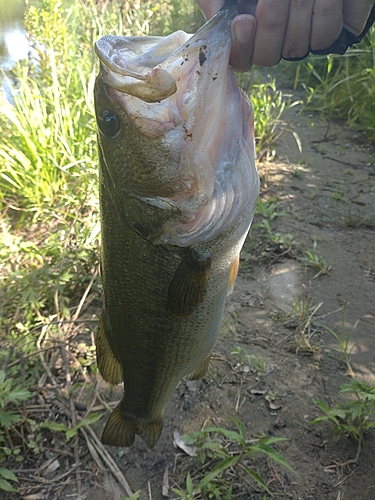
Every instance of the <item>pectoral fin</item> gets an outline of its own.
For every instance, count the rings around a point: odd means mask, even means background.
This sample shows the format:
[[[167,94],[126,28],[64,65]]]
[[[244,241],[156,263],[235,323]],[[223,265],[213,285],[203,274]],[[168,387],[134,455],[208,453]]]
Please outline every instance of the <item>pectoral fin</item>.
[[[170,285],[168,292],[168,309],[175,314],[179,316],[186,316],[190,314],[204,302],[206,295],[208,280],[211,264],[211,259],[198,260],[190,251],[184,258],[177,269]]]
[[[102,312],[99,322],[97,335],[96,338],[96,352],[98,368],[104,380],[114,385],[120,384],[123,380],[123,373],[122,366],[114,355],[105,332],[104,312]]]
[[[233,291],[239,268],[239,262],[240,258],[239,254],[238,254],[232,263],[230,269],[228,284],[227,292],[227,296],[231,294]]]
[[[149,448],[153,448],[158,440],[161,434],[163,423],[161,414],[158,418],[151,422],[143,423],[131,419],[122,414],[121,409],[122,402],[120,402],[112,413],[106,425],[101,438],[103,444],[127,447],[131,446],[134,442],[135,434],[139,434],[146,443]]]
[[[211,359],[212,351],[210,351],[210,352],[203,361],[198,367],[198,368],[193,371],[189,376],[188,374],[187,380],[198,380],[202,378],[206,373]]]

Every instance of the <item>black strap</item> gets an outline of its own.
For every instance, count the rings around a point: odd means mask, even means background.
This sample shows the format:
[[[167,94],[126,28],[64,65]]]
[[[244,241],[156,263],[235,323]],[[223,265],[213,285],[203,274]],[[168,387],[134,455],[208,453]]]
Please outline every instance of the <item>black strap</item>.
[[[352,33],[345,28],[343,28],[339,38],[329,47],[325,49],[321,50],[315,50],[309,49],[308,53],[305,56],[297,58],[282,58],[289,61],[299,61],[307,57],[310,53],[316,55],[339,54],[341,55],[345,53],[347,49],[355,44],[359,43],[367,33],[372,25],[375,21],[375,4],[371,11],[371,12],[364,29],[361,34],[357,36]]]

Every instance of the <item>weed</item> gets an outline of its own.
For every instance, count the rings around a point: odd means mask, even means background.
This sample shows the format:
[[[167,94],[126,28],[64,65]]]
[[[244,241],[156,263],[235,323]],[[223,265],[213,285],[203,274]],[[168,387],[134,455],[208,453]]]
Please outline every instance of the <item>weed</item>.
[[[307,301],[300,301],[298,308],[300,308],[299,311],[301,322],[297,328],[295,336],[295,340],[297,344],[296,353],[301,350],[309,354],[315,355],[320,350],[320,346],[312,342],[313,337],[316,333],[316,329],[314,325],[314,317],[316,313],[323,303],[318,304],[313,306],[307,305]]]
[[[294,88],[300,85],[306,91],[305,103],[309,108],[321,112],[328,122],[334,117],[344,119],[351,125],[365,131],[372,140],[375,136],[375,109],[374,104],[375,84],[375,65],[373,56],[375,44],[375,28],[372,26],[360,49],[352,48],[343,56],[338,57],[334,55],[315,57],[313,61],[306,60],[298,64],[288,64],[284,62],[278,66],[277,70],[283,80],[288,73],[294,73]]]
[[[261,157],[265,155],[274,156],[274,147],[278,138],[282,133],[280,125],[281,118],[286,109],[294,105],[286,102],[281,91],[277,89],[276,82],[273,78],[265,83],[261,82],[260,76],[257,81],[252,81],[248,74],[237,74],[237,79],[240,85],[248,94],[253,106],[254,114],[256,118],[254,122],[254,130],[257,149]]]
[[[30,392],[22,387],[20,384],[15,385],[13,378],[7,378],[4,370],[0,370],[0,425],[7,430],[13,424],[21,421],[21,416],[13,411],[5,409],[9,403],[16,405],[30,397]]]
[[[9,470],[5,468],[1,467],[0,468],[0,490],[11,492],[16,492],[17,490],[8,482],[11,481],[18,482],[18,481],[15,475]]]
[[[261,222],[254,224],[254,228],[259,228],[264,231],[265,231],[270,241],[274,247],[274,251],[280,253],[288,253],[294,245],[294,240],[292,234],[283,234],[273,231],[270,223],[278,217],[289,215],[283,211],[278,211],[279,203],[272,198],[270,198],[264,202],[260,197],[258,200],[256,214],[262,216]]]
[[[275,400],[279,393],[279,391],[277,390],[268,390],[266,395],[265,399],[270,402]]]
[[[9,436],[9,430],[16,424],[22,422],[22,417],[19,411],[14,410],[21,402],[26,400],[30,397],[30,393],[27,389],[23,389],[21,385],[16,383],[13,378],[7,377],[5,370],[0,370],[0,426],[3,430],[0,433],[0,463],[4,462],[8,457],[12,457],[18,462],[23,460],[20,448],[12,446],[11,439],[8,446],[6,438]],[[0,467],[0,490],[11,491],[16,491],[8,481],[17,481],[17,479],[11,471],[3,467]]]
[[[333,424],[335,434],[343,434],[355,438],[358,442],[357,456],[349,463],[355,463],[358,459],[366,432],[375,426],[375,387],[363,382],[357,381],[353,379],[347,384],[342,385],[340,389],[340,395],[354,396],[354,399],[349,399],[346,403],[338,404],[334,407],[330,408],[319,398],[316,399],[316,405],[322,410],[325,415],[316,418],[312,423],[316,424],[328,421]]]
[[[140,491],[139,491],[137,492],[136,492],[130,496],[129,496],[125,498],[122,496],[121,495],[119,500],[138,500],[140,495]]]
[[[290,318],[290,314],[285,312],[281,310],[273,310],[275,311],[271,311],[270,315],[272,319],[273,320],[277,322],[283,323],[285,322]]]
[[[265,219],[271,221],[278,217],[287,215],[287,213],[283,211],[277,211],[279,207],[278,201],[272,198],[270,198],[263,202],[263,200],[259,197],[257,204],[256,214],[260,215]]]
[[[232,350],[231,355],[238,356],[239,363],[242,365],[246,365],[250,371],[259,375],[263,374],[266,370],[266,366],[265,361],[256,355],[252,354],[248,354],[245,348],[238,346]]]
[[[349,376],[353,377],[354,373],[351,366],[350,359],[350,353],[354,346],[350,347],[351,341],[354,333],[359,323],[358,319],[351,328],[347,332],[346,330],[345,319],[347,303],[343,308],[342,320],[341,325],[341,332],[337,332],[332,328],[325,325],[321,325],[325,330],[332,334],[339,344],[339,348],[330,347],[339,353],[340,358],[346,366],[347,370]]]
[[[346,217],[345,222],[348,227],[355,228],[359,228],[363,227],[374,228],[375,226],[375,213],[369,213],[366,211],[354,211],[350,208]]]
[[[283,254],[288,253],[292,250],[295,245],[295,243],[293,235],[289,233],[284,234],[277,232],[272,232],[268,226],[267,230],[270,240],[275,246],[275,251]]]
[[[230,321],[230,319],[226,316],[228,315],[224,315],[223,320],[223,325],[226,330],[233,336],[234,340],[237,340],[238,334],[237,330],[238,328],[238,316],[236,312],[232,311],[230,314],[233,320],[234,321]]]
[[[269,492],[267,485],[255,469],[249,467],[248,463],[256,453],[263,453],[274,461],[294,472],[291,467],[274,447],[274,445],[284,440],[284,438],[264,438],[249,444],[246,438],[246,432],[243,423],[237,419],[231,418],[236,427],[236,431],[223,428],[209,427],[202,431],[183,436],[184,441],[196,447],[197,458],[201,465],[205,464],[205,473],[204,478],[196,477],[196,487],[189,472],[186,482],[186,494],[181,488],[174,488],[174,492],[186,500],[193,500],[202,496],[205,498],[232,499],[232,490],[233,478],[229,480],[227,476],[229,472],[236,475],[240,483],[249,484],[243,474],[251,479],[265,491]]]
[[[56,432],[57,431],[64,432],[66,441],[68,441],[77,435],[78,430],[82,427],[92,424],[96,422],[100,419],[102,415],[94,413],[84,419],[80,421],[77,425],[72,428],[68,428],[65,424],[51,421],[46,421],[41,424],[41,428],[46,428]]]
[[[323,256],[319,255],[317,251],[317,243],[315,240],[312,248],[305,251],[305,257],[301,257],[299,260],[304,263],[308,266],[311,267],[317,271],[317,274],[314,275],[313,280],[321,275],[329,274],[333,266],[328,266]]]
[[[342,189],[341,184],[340,187],[336,187],[334,191],[333,192],[333,196],[334,200],[339,201],[343,199],[344,193]]]
[[[307,321],[310,316],[311,310],[312,312],[315,308],[315,307],[312,302],[306,299],[305,294],[303,294],[303,296],[299,298],[294,298],[292,302],[293,310],[294,308],[295,315],[300,322],[303,323]]]
[[[291,172],[292,177],[297,177],[295,178],[301,177],[301,176],[303,172],[303,168],[300,167],[305,167],[307,164],[307,160],[306,162],[305,158],[300,158],[297,163],[298,164],[292,164],[290,165],[291,169],[290,174]]]
[[[259,228],[266,234],[269,240],[273,247],[273,253],[279,253],[286,254],[290,252],[295,245],[294,236],[288,233],[284,234],[277,232],[273,231],[269,222],[267,219],[264,219],[259,223],[254,224],[254,227]]]

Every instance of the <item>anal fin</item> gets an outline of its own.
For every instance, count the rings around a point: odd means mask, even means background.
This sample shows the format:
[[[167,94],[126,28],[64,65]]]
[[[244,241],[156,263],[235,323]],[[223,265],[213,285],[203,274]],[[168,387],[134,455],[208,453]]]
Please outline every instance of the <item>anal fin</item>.
[[[98,368],[104,380],[114,385],[120,384],[123,380],[123,372],[121,364],[115,356],[109,342],[105,332],[104,311],[103,311],[100,317],[96,339],[96,352]]]
[[[206,373],[208,369],[211,358],[212,352],[211,350],[210,352],[198,367],[192,373],[187,376],[187,380],[198,380],[202,378]]]
[[[190,251],[184,258],[177,269],[170,284],[168,292],[168,309],[173,313],[179,316],[186,316],[190,314],[204,302],[206,296],[208,280],[211,264],[211,258],[200,260],[195,258]]]
[[[110,416],[103,432],[101,440],[103,444],[127,447],[131,446],[134,442],[135,438],[135,434],[139,434],[146,443],[149,448],[153,448],[159,439],[163,425],[162,415],[150,422],[142,423],[136,420],[128,418],[121,413],[121,406],[122,402],[120,402]]]

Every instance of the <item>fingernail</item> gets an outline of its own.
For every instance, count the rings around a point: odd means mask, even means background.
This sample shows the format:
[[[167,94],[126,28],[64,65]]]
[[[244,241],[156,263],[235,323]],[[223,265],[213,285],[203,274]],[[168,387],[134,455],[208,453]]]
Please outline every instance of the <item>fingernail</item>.
[[[236,40],[239,44],[248,44],[252,40],[253,34],[253,24],[252,19],[249,19],[249,17],[244,18],[239,15],[233,22],[233,33]]]

